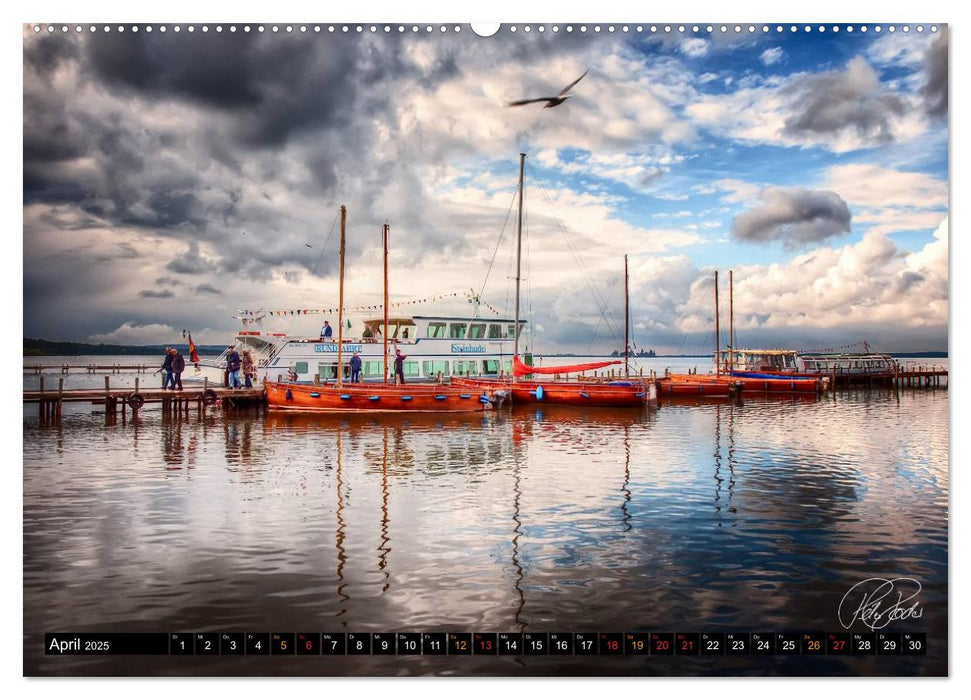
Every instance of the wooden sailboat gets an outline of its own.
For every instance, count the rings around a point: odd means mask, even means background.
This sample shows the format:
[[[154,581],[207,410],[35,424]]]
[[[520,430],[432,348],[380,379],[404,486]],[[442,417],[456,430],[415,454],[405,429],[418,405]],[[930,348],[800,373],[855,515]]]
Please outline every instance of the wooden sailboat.
[[[337,360],[338,370],[335,383],[314,384],[266,381],[264,385],[268,409],[311,412],[377,413],[382,412],[468,412],[489,410],[492,406],[488,398],[467,388],[435,384],[388,384],[388,344],[388,224],[383,229],[384,253],[384,381],[380,383],[344,383],[343,333],[346,208],[342,205],[340,211],[339,300],[338,317]]]
[[[727,397],[735,394],[742,388],[740,383],[735,381],[730,376],[723,376],[716,366],[716,374],[712,375],[684,374],[669,374],[657,380],[658,395],[665,398],[672,397]],[[718,274],[716,270],[714,288],[715,312],[715,330],[716,358],[718,355],[719,331]]]
[[[775,375],[771,373],[751,372],[736,368],[735,364],[736,356],[739,352],[735,343],[734,330],[733,274],[730,270],[729,282],[730,314],[730,347],[726,350],[724,361],[717,347],[715,357],[716,368],[724,367],[726,373],[735,381],[740,383],[746,393],[782,393],[786,394],[803,393],[815,394],[824,390],[824,383],[820,378],[793,374],[783,375]]]
[[[599,369],[620,362],[611,361],[542,368],[527,366],[519,360],[521,259],[525,152],[520,154],[517,229],[515,311],[515,333],[512,378],[485,380],[477,378],[452,377],[451,384],[471,390],[484,391],[498,404],[509,398],[513,404],[545,403],[550,404],[607,407],[642,407],[656,403],[656,389],[653,382],[630,378],[627,370],[623,379],[607,381],[582,377],[575,379],[538,379],[537,376],[562,375]],[[628,325],[625,320],[625,368],[627,367]],[[627,279],[626,270],[627,259],[625,255],[625,292]]]
[[[718,271],[714,276],[715,323],[715,374],[672,374],[658,381],[658,391],[661,396],[676,395],[686,396],[695,395],[727,395],[739,392],[747,394],[814,394],[822,390],[822,383],[816,378],[800,376],[777,376],[739,371],[734,366],[735,347],[733,285],[733,275],[730,271],[730,320],[729,347],[723,351],[720,346],[720,320],[718,290]]]

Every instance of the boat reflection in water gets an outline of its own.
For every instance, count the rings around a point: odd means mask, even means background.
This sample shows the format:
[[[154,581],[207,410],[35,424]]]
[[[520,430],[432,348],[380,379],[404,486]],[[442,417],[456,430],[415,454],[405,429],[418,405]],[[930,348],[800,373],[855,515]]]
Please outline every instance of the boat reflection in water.
[[[546,525],[535,517],[536,495],[555,485],[535,473],[535,445],[544,444],[546,458],[569,456],[588,477],[598,471],[601,483],[588,499],[602,500],[605,514],[618,535],[632,530],[630,478],[633,432],[650,428],[654,413],[635,409],[584,409],[567,406],[525,407],[487,414],[313,414],[268,412],[263,420],[263,440],[304,442],[313,436],[333,446],[322,455],[322,462],[333,470],[333,492],[320,495],[331,503],[331,542],[334,577],[332,618],[344,630],[350,620],[360,630],[362,611],[404,605],[410,617],[430,620],[422,629],[431,630],[443,625],[440,610],[483,607],[499,628],[518,631],[540,628],[523,615],[531,588],[529,572],[543,565],[533,542]],[[468,585],[469,568],[479,572],[483,585]],[[453,559],[456,568],[441,565],[442,558]],[[361,538],[375,542],[374,548],[362,547]],[[456,513],[455,498],[464,504]],[[483,556],[493,564],[483,568]],[[549,582],[537,584],[549,592]]]

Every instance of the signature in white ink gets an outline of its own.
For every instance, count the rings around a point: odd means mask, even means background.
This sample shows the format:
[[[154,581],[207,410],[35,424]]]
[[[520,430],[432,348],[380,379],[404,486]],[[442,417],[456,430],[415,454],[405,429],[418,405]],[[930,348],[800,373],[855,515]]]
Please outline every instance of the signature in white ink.
[[[883,629],[893,621],[921,618],[923,613],[920,602],[916,599],[922,588],[920,582],[912,578],[869,578],[852,586],[841,599],[838,609],[838,619],[844,628],[848,629],[858,621],[872,630]]]

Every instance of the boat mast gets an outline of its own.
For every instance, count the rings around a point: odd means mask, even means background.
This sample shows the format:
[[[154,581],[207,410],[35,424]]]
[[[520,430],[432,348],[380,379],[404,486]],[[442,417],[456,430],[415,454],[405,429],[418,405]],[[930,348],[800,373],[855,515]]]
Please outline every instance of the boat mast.
[[[518,358],[519,342],[520,320],[520,291],[521,269],[521,247],[523,204],[524,174],[524,164],[526,153],[520,152],[518,191],[517,241],[516,264],[515,320],[514,337],[514,357]]]
[[[625,267],[625,327],[624,346],[625,368],[625,378],[629,378],[629,286],[628,263],[628,257],[625,253],[624,259]]]
[[[720,375],[721,371],[719,333],[720,333],[719,324],[718,282],[718,272],[716,269],[714,276],[714,288],[715,310],[715,353],[716,375]]]
[[[388,380],[388,327],[389,323],[388,316],[388,248],[389,226],[386,222],[383,228],[384,262],[384,272],[383,329],[382,335],[383,341],[383,367],[384,383],[387,384]]]
[[[339,263],[339,297],[338,320],[338,339],[337,358],[338,362],[336,385],[339,389],[342,385],[343,373],[342,355],[343,341],[344,282],[345,260],[345,241],[346,207],[341,204],[340,211],[340,240]]]
[[[731,269],[729,273],[730,291],[730,318],[729,353],[728,358],[729,370],[734,369],[734,355],[735,347],[734,324],[733,290],[733,272]]]

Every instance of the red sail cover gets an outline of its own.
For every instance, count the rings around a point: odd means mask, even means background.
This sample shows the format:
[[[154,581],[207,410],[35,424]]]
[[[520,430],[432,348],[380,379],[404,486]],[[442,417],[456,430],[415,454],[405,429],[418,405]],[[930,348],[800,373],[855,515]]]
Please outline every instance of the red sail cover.
[[[564,365],[544,368],[528,366],[521,362],[518,357],[514,357],[513,362],[513,372],[514,376],[520,376],[530,374],[540,374],[545,375],[562,374],[599,369],[610,365],[621,364],[620,360],[594,362],[590,363],[571,365]]]

